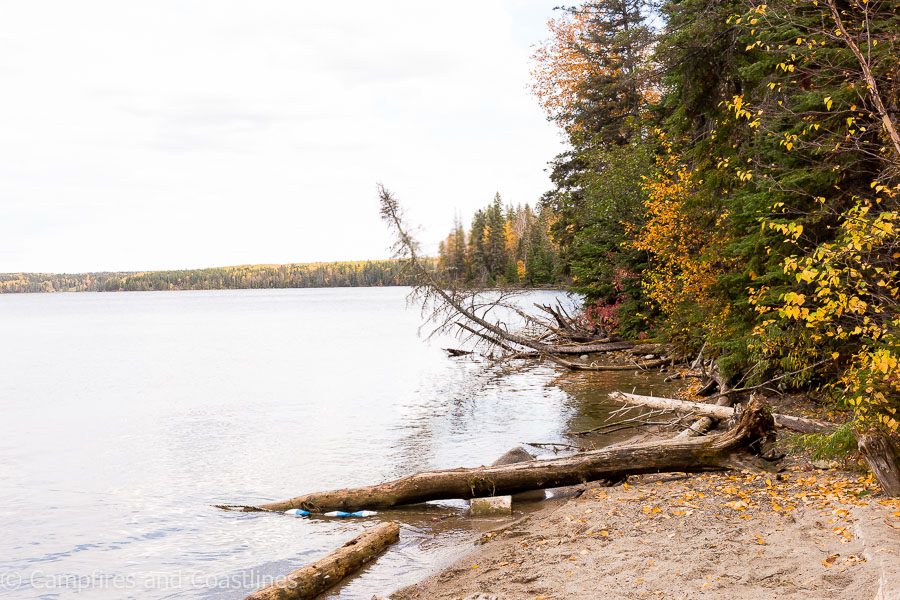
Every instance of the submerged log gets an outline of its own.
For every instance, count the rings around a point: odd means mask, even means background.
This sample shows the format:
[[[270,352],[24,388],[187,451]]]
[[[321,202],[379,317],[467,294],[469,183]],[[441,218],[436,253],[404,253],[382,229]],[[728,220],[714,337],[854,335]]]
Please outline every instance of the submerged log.
[[[700,403],[667,398],[654,397],[620,392],[614,392],[608,395],[611,399],[628,404],[648,407],[656,409],[694,413],[716,419],[727,419],[734,416],[736,409],[731,407]],[[804,433],[818,433],[835,429],[837,425],[833,423],[800,417],[772,413],[775,426],[790,429]]]
[[[339,548],[314,563],[307,565],[284,576],[275,583],[248,596],[244,600],[304,600],[314,598],[360,568],[390,544],[399,540],[399,526],[395,523],[386,522],[368,529]]]
[[[464,356],[473,354],[473,352],[471,351],[464,350],[452,348],[444,348],[445,351],[448,352],[449,356],[454,357]]]
[[[733,428],[720,434],[701,438],[668,440],[580,453],[564,457],[523,462],[505,465],[420,472],[400,479],[372,486],[305,494],[288,500],[243,509],[282,511],[295,508],[317,512],[332,510],[350,511],[368,508],[382,508],[442,499],[460,499],[511,494],[532,490],[572,485],[603,479],[620,479],[632,474],[667,472],[701,472],[751,467],[770,468],[771,464],[758,455],[773,436],[772,418],[761,403],[753,400]]]

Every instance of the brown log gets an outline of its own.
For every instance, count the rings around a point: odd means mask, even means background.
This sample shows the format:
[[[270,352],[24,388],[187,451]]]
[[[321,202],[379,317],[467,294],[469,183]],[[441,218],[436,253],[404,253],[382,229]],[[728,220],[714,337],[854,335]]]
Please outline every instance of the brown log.
[[[248,596],[244,600],[304,600],[314,598],[360,568],[367,562],[371,560],[386,547],[399,539],[399,527],[396,523],[384,522],[365,531],[342,546],[314,563],[304,566],[282,577],[275,583]]]
[[[753,456],[770,437],[773,427],[772,418],[759,401],[752,401],[733,428],[720,434],[700,438],[667,440],[599,450],[562,457],[504,465],[420,472],[397,480],[366,487],[305,494],[288,500],[243,509],[281,511],[296,508],[317,512],[332,510],[352,511],[367,508],[382,508],[442,499],[457,499],[512,494],[532,490],[572,485],[603,479],[621,479],[630,474],[669,472],[698,472],[745,468],[758,458]],[[759,468],[771,467],[762,458],[756,462]]]
[[[665,344],[657,343],[646,343],[636,345],[629,350],[630,354],[637,355],[658,354],[667,352],[667,348]]]
[[[473,352],[471,351],[464,350],[452,348],[444,348],[445,351],[448,352],[449,356],[454,357],[464,356],[473,354]]]
[[[807,434],[828,432],[838,427],[838,425],[834,423],[801,417],[791,416],[792,415],[773,414],[773,416],[776,427],[788,429]]]
[[[669,358],[648,361],[642,364],[635,363],[628,365],[589,365],[571,362],[547,353],[546,358],[571,370],[588,371],[636,371],[649,369],[661,366],[670,362]]]
[[[857,435],[858,446],[885,493],[889,496],[900,497],[900,452],[897,447],[888,436],[876,430],[871,431]]]
[[[613,392],[608,396],[614,400],[633,405],[645,406],[656,409],[695,413],[715,419],[727,419],[733,417],[735,413],[735,408],[730,407],[665,398],[646,396],[620,392]],[[790,429],[804,433],[818,433],[835,429],[837,425],[833,423],[800,417],[772,413],[775,426]]]
[[[606,352],[629,349],[633,347],[635,343],[628,341],[590,344],[556,345],[546,345],[541,348],[537,348],[539,351],[556,354],[585,354]]]
[[[697,396],[702,397],[706,397],[712,394],[716,387],[717,387],[717,383],[715,379],[710,378],[696,393]]]

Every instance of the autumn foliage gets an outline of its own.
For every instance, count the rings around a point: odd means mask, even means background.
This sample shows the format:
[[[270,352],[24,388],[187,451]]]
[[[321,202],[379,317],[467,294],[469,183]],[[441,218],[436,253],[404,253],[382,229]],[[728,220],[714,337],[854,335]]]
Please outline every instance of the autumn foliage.
[[[652,5],[635,1],[593,0],[564,12],[549,23],[549,39],[535,52],[534,93],[548,115],[568,136],[571,148],[553,163],[554,188],[543,200],[560,217],[553,231],[568,270],[594,310],[615,308],[618,323],[626,332],[668,340],[687,356],[705,346],[727,376],[751,385],[778,379],[781,387],[817,390],[821,399],[837,401],[853,411],[855,427],[900,431],[900,137],[897,132],[900,115],[900,15],[896,1],[781,0],[777,2],[686,0]],[[624,270],[635,276],[623,287],[614,274]]]

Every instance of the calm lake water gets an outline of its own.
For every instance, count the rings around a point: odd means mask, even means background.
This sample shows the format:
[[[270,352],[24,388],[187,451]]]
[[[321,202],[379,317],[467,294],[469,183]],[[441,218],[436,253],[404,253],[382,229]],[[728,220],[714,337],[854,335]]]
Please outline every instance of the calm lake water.
[[[224,512],[211,506],[217,503],[263,503],[313,491],[375,483],[425,469],[489,464],[509,448],[522,443],[568,441],[567,432],[593,426],[608,413],[601,400],[610,389],[658,389],[659,377],[563,375],[552,366],[500,366],[475,358],[451,359],[440,348],[460,342],[419,338],[420,316],[416,307],[406,309],[406,288],[0,295],[0,406],[4,423],[0,437],[0,596],[7,598],[238,598],[333,549],[381,518],[402,523],[401,542],[332,595],[364,599],[415,582],[456,558],[479,531],[496,523],[464,519],[460,501],[383,512],[371,519],[294,518],[275,514]],[[558,292],[534,292],[528,301],[550,302]]]

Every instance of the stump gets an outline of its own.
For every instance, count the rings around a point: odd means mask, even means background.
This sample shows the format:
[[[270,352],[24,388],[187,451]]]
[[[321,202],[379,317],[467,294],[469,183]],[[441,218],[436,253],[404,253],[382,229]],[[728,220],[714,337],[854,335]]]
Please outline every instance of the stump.
[[[890,438],[882,432],[874,429],[856,436],[859,448],[876,477],[884,492],[889,496],[900,497],[900,451]]]

